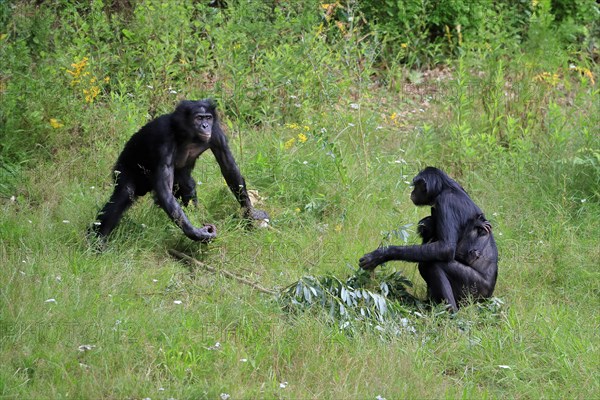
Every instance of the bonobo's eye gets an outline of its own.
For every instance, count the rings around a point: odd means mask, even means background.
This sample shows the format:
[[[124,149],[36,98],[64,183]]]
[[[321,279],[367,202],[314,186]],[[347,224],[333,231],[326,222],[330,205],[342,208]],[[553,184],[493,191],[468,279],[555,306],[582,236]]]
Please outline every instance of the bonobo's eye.
[[[194,118],[196,122],[200,122],[205,120],[207,121],[211,121],[213,118],[214,117],[210,114],[206,114],[198,113],[200,114],[196,114]]]

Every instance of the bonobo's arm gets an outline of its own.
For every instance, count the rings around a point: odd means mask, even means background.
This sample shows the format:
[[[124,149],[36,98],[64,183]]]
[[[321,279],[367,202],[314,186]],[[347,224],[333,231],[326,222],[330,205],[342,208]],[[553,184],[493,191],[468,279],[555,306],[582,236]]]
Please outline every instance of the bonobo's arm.
[[[454,254],[455,246],[441,241],[434,242],[421,245],[403,246],[391,246],[379,248],[372,252],[364,255],[359,261],[359,266],[364,269],[370,270],[385,262],[393,260],[399,260],[413,262],[450,261],[454,260]]]
[[[228,186],[240,204],[244,211],[244,217],[257,220],[265,220],[269,218],[266,212],[253,208],[249,197],[244,179],[241,174],[229,147],[226,139],[223,133],[219,131],[216,136],[213,127],[213,139],[211,142],[211,149],[220,167],[223,176]]]
[[[201,228],[195,228],[191,223],[176,200],[172,193],[173,187],[174,172],[172,160],[167,159],[166,163],[162,163],[156,170],[155,185],[154,189],[159,204],[169,216],[188,238],[197,241],[210,241],[216,237],[216,228],[212,225],[207,225]]]
[[[399,260],[413,262],[421,262],[444,261],[449,262],[454,260],[456,247],[458,241],[459,231],[459,218],[452,204],[439,204],[436,211],[435,226],[435,232],[437,237],[437,241],[421,245],[403,246],[393,246],[383,247],[365,255],[359,259],[359,266],[364,269],[370,270],[385,262],[393,260]],[[430,223],[431,219],[426,222]]]

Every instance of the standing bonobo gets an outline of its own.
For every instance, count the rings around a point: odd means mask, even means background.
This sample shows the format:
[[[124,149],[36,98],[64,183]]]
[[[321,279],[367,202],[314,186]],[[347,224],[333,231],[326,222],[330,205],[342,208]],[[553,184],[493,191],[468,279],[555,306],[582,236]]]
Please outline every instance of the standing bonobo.
[[[439,169],[428,166],[414,178],[411,199],[416,206],[431,206],[431,215],[419,221],[418,231],[423,239],[423,245],[383,247],[365,255],[358,261],[361,268],[370,270],[387,261],[398,260],[418,262],[419,272],[426,282],[430,296],[436,302],[447,302],[455,312],[461,301],[470,296],[474,298],[489,298],[492,294],[496,283],[498,264],[498,254],[491,227],[481,211],[460,185]]]
[[[198,229],[192,225],[176,199],[180,199],[185,207],[191,201],[197,205],[195,182],[191,175],[197,158],[209,148],[218,162],[224,179],[243,209],[245,218],[260,220],[269,220],[266,212],[252,208],[245,182],[233,157],[224,134],[220,128],[215,103],[209,99],[197,101],[182,101],[172,113],[161,116],[148,123],[130,138],[117,160],[114,170],[114,191],[109,201],[99,213],[93,229],[100,238],[108,236],[118,223],[124,213],[138,197],[154,191],[157,203],[182,230],[185,235],[193,240],[207,242],[216,237],[216,227],[210,223]]]

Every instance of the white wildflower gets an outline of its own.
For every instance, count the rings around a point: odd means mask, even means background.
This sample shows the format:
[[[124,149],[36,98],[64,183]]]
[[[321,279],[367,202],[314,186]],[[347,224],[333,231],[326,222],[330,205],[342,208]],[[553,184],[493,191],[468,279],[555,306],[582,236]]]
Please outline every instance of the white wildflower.
[[[78,348],[79,351],[82,352],[89,351],[95,348],[96,347],[95,345],[85,344],[84,345],[80,345]]]

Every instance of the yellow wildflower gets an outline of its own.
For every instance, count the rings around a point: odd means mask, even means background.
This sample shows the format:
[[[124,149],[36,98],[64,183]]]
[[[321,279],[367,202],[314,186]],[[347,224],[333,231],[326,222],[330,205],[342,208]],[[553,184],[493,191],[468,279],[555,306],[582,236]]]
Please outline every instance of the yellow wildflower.
[[[408,44],[406,43],[401,43],[400,47],[404,49],[408,48]]]
[[[584,67],[572,66],[570,68],[578,72],[582,75],[585,76],[591,81],[592,85],[596,84],[595,83],[594,75],[593,74],[590,69]]]
[[[284,143],[284,148],[285,150],[289,150],[294,144],[296,139],[294,138],[292,138],[290,139]]]
[[[76,63],[72,63],[71,65],[73,68],[73,70],[67,70],[66,69],[67,73],[71,74],[74,78],[78,78],[82,73],[86,67],[87,65],[88,58],[84,57],[80,62]]]
[[[325,10],[325,18],[327,22],[329,22],[332,16],[335,9],[335,8],[339,6],[339,2],[335,2],[337,3],[331,3],[321,4],[321,8]]]
[[[334,229],[336,229],[334,230],[338,233],[341,232],[342,228],[342,225],[341,224],[337,224]]]
[[[444,28],[445,28],[446,36],[450,45],[452,44],[452,37],[449,26],[447,25],[445,25]]]
[[[551,86],[555,86],[559,83],[560,77],[557,73],[542,72],[542,73],[537,75],[533,78],[535,82],[536,81],[543,82],[548,84]]]
[[[60,128],[64,126],[64,124],[60,123],[57,119],[53,118],[52,117],[49,121],[50,125],[54,128],[56,129]]]
[[[92,86],[89,90],[83,89],[83,92],[85,96],[85,101],[88,103],[93,103],[95,99],[98,95],[100,92],[100,88],[97,86]]]
[[[297,136],[297,137],[299,141],[299,142],[304,143],[308,140],[307,136],[305,134],[301,133],[300,132]]]

